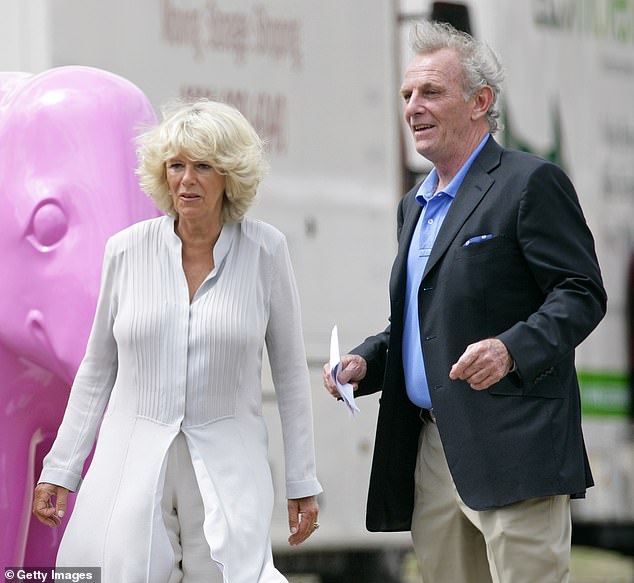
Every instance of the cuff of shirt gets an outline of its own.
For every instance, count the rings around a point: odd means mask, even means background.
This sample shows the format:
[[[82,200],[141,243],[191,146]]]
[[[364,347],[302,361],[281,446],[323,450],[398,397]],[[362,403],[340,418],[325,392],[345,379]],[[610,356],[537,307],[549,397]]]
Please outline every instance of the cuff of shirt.
[[[297,499],[319,494],[323,491],[323,490],[318,480],[316,478],[312,479],[299,481],[286,482],[287,499]]]
[[[81,476],[67,470],[56,468],[44,468],[37,483],[47,483],[63,487],[73,492],[77,492],[81,486],[82,480]]]

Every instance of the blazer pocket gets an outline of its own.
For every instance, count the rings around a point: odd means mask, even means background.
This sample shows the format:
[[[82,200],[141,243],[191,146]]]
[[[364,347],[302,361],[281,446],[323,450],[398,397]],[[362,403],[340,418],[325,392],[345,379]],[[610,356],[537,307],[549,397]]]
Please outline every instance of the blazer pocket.
[[[511,396],[534,397],[560,399],[564,398],[565,394],[565,390],[556,371],[556,366],[549,370],[549,374],[545,374],[538,379],[532,379],[528,380],[522,379],[522,383],[513,383],[508,376],[492,386],[488,389],[491,394],[503,396]]]
[[[498,253],[507,250],[511,251],[514,247],[513,243],[506,237],[502,235],[496,235],[489,239],[483,240],[479,242],[470,244],[467,246],[462,245],[456,249],[455,256],[456,260],[466,259],[480,255]]]

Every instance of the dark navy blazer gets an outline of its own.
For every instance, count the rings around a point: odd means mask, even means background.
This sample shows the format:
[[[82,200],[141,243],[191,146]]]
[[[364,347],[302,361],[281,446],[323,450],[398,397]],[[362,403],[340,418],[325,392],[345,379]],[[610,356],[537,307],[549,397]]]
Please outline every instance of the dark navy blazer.
[[[582,496],[593,483],[582,436],[579,389],[574,364],[574,348],[591,332],[606,313],[606,297],[592,239],[571,181],[559,167],[530,154],[503,149],[491,137],[465,177],[434,244],[419,291],[421,338],[430,393],[449,467],[460,496],[469,507],[478,510],[498,507],[529,498],[561,494]],[[401,355],[407,252],[422,207],[415,201],[416,187],[403,198],[398,208],[398,251],[390,278],[390,326],[351,351],[368,360],[368,374],[359,387],[358,395],[382,391],[367,506],[367,528],[372,531],[410,530],[414,496],[414,470],[421,423],[418,409],[406,398]],[[450,381],[449,370],[469,344],[490,337],[502,339],[517,364],[517,370],[485,391],[473,391],[465,381]],[[464,247],[466,241],[481,234],[494,236]]]

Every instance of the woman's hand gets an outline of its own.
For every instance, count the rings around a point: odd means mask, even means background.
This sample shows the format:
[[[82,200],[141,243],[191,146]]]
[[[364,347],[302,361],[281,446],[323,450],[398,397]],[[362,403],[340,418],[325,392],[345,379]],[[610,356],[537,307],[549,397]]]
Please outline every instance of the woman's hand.
[[[288,500],[288,508],[289,526],[291,534],[288,539],[289,545],[298,545],[305,541],[319,526],[317,519],[318,519],[319,507],[316,496],[311,496],[307,497]]]
[[[51,527],[59,526],[64,515],[68,496],[69,490],[60,486],[47,483],[39,483],[36,487],[34,492],[33,511],[34,515],[44,524]],[[55,498],[55,507],[52,503],[52,498]]]

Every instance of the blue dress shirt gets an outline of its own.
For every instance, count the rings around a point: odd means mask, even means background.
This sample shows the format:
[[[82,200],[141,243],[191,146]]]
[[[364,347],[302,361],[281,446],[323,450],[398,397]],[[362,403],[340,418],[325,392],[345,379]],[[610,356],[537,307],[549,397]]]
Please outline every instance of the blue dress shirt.
[[[473,162],[484,146],[489,136],[488,133],[483,139],[446,188],[437,192],[438,180],[438,173],[434,167],[419,188],[415,198],[423,208],[412,237],[409,249],[407,263],[407,277],[404,316],[404,327],[402,349],[404,374],[408,397],[414,404],[422,408],[431,409],[432,405],[426,374],[421,344],[418,301],[418,295],[423,274],[434,243],[455,196]]]

